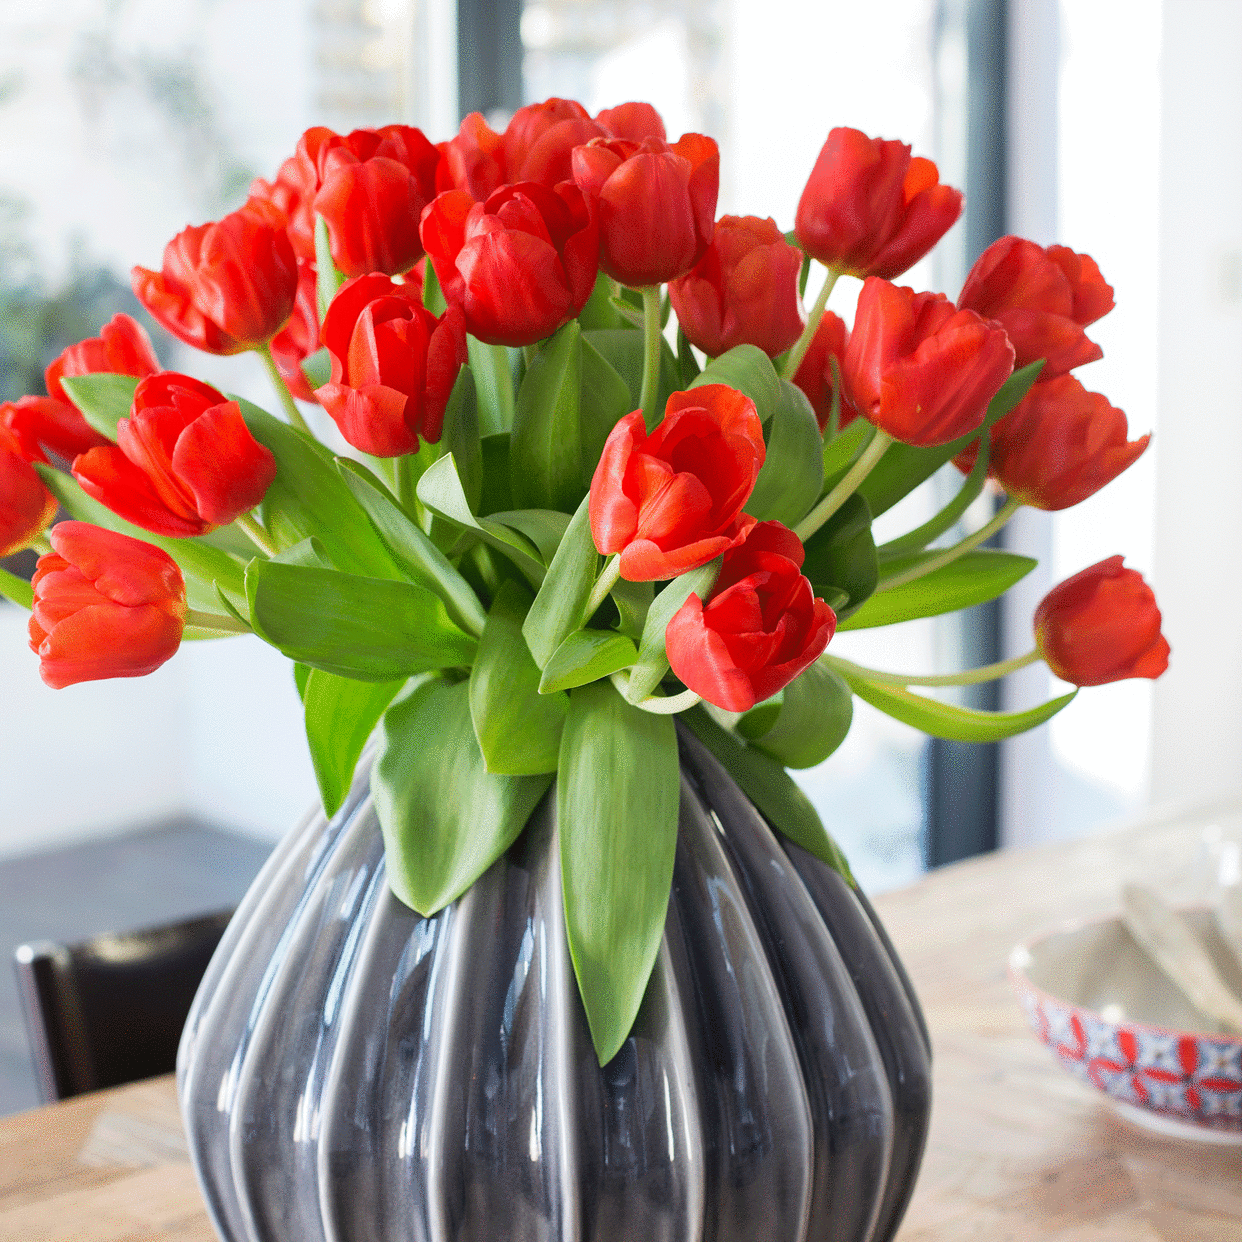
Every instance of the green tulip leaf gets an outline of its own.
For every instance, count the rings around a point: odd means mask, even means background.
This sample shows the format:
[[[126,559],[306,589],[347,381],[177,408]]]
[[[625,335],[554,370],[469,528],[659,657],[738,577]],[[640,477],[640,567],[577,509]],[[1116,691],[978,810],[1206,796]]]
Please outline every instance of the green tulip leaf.
[[[413,682],[385,712],[382,727],[382,749],[372,775],[372,789],[385,843],[385,862],[390,888],[401,901],[427,917],[461,896],[515,841],[552,782],[551,775],[517,776],[488,773],[471,721],[468,684],[431,677]]]
[[[605,678],[633,664],[637,656],[637,649],[632,640],[620,634],[597,630],[580,630],[568,635],[553,653],[544,669],[539,688],[541,695],[571,689]]]
[[[769,732],[774,726],[783,706],[784,694],[783,690],[759,703],[739,717],[733,727],[738,736],[747,742],[751,742]]]
[[[472,534],[508,558],[533,587],[539,587],[545,575],[545,567],[537,548],[527,537],[494,517],[478,518],[472,513],[457,473],[453,456],[449,454],[436,462],[419,480],[417,490],[418,499],[435,515]]]
[[[503,346],[485,344],[468,334],[467,341],[469,363],[476,386],[480,432],[484,436],[510,431],[514,423],[515,411],[513,369],[509,351]]]
[[[945,445],[921,447],[898,443],[892,444],[879,462],[858,489],[867,499],[874,517],[885,512],[959,453],[1000,418],[1009,413],[1028,392],[1043,366],[1043,361],[1039,360],[1013,373],[991,401],[981,427]]]
[[[709,362],[690,384],[689,389],[714,384],[722,384],[741,392],[753,401],[760,418],[766,428],[780,406],[788,401],[782,390],[781,381],[771,361],[764,352],[754,345],[744,344],[735,347]]]
[[[627,704],[606,680],[572,690],[557,772],[557,810],[566,934],[593,1042],[601,1066],[612,1059],[625,1041],[636,1016],[662,939],[671,885],[679,815],[680,773],[674,722],[670,717],[653,715]]]
[[[836,609],[839,623],[862,607],[875,590],[879,577],[877,555],[872,533],[872,520],[867,501],[855,492],[806,543],[803,574],[811,581],[815,594],[827,600],[835,592],[844,592],[847,601]]]
[[[979,441],[975,463],[955,497],[927,522],[912,531],[881,546],[877,551],[880,558],[886,561],[920,551],[955,525],[967,509],[982,492],[986,479],[990,456],[990,432],[985,431]]]
[[[292,665],[295,684],[300,700],[304,702],[306,689],[310,674],[313,670],[309,666],[296,662]]]
[[[812,406],[800,389],[788,381],[780,380],[778,399],[765,430],[767,440],[765,460],[745,510],[762,521],[777,520],[792,528],[810,509],[819,497],[823,482],[823,452],[822,439]]]
[[[781,764],[754,748],[746,745],[718,725],[699,704],[679,717],[729,773],[774,829],[834,869],[853,886],[854,881],[845,856],[825,828],[813,805]]]
[[[61,379],[62,386],[72,402],[93,429],[115,443],[117,436],[117,425],[120,419],[130,415],[136,388],[140,380],[133,376],[108,373],[93,373]]]
[[[584,467],[580,407],[583,374],[581,328],[572,319],[539,347],[529,364],[518,392],[510,444],[510,485],[515,504],[521,507],[573,511],[582,495]]]
[[[638,642],[641,638],[648,613],[654,598],[654,584],[650,582],[630,582],[624,579],[618,579],[611,592],[610,597],[618,612],[617,630]]]
[[[448,307],[432,263],[429,261],[424,264],[423,285],[423,304],[426,309],[438,316],[442,316]]]
[[[677,336],[677,360],[682,388],[688,388],[701,372],[701,368],[695,355],[692,346],[683,329],[679,326]]]
[[[331,241],[327,224],[323,216],[315,213],[314,236],[317,282],[317,305],[321,324],[331,304],[345,279],[344,275],[336,268],[331,249]]]
[[[321,347],[303,359],[300,365],[303,375],[312,391],[328,384],[331,379],[331,354],[325,345]]]
[[[35,463],[35,467],[44,483],[71,517],[118,532],[159,547],[173,557],[182,571],[186,583],[187,601],[192,608],[208,611],[217,610],[216,586],[238,602],[246,600],[243,567],[224,551],[198,539],[179,539],[156,535],[126,521],[86,494],[72,476],[43,463]]]
[[[477,512],[482,497],[483,481],[482,451],[477,406],[477,396],[473,376],[469,366],[462,365],[446,406],[442,431],[435,459],[446,454],[452,454],[463,491],[472,510]],[[419,472],[420,477],[434,460],[427,451],[435,446],[425,443],[420,445],[416,460],[428,455]]]
[[[857,418],[847,427],[834,436],[826,435],[824,440],[823,461],[826,485],[830,486],[841,478],[859,457],[875,434],[875,427],[863,418]]]
[[[1076,696],[1076,690],[1026,711],[1016,712],[986,711],[964,707],[934,699],[899,687],[878,684],[855,673],[848,667],[839,665],[838,669],[856,695],[893,718],[933,736],[955,741],[985,743],[995,742],[1029,730],[1045,722],[1067,705]]]
[[[582,458],[581,492],[589,489],[593,474],[602,454],[608,436],[618,421],[634,408],[625,382],[613,367],[584,336],[581,342],[582,373],[580,406]]]
[[[587,618],[584,614],[599,566],[599,556],[592,538],[589,520],[589,497],[583,499],[570,522],[550,563],[547,574],[525,619],[522,630],[531,655],[539,668],[544,669],[555,652],[570,634],[581,628]]]
[[[484,436],[481,443],[483,488],[480,504],[475,512],[482,517],[500,511],[512,510],[514,506],[510,484],[510,436],[507,432]]]
[[[953,612],[992,600],[1005,592],[1035,568],[1038,562],[1031,558],[995,549],[977,548],[928,574],[888,590],[879,589],[855,612],[839,623],[838,630],[864,629]],[[884,564],[884,572],[895,574],[938,556],[936,551],[892,560]]]
[[[540,694],[540,670],[531,656],[521,626],[533,599],[527,589],[510,578],[501,586],[491,607],[469,679],[469,703],[476,737],[489,772],[513,775],[547,774],[556,770],[562,733],[568,706],[567,694]]]
[[[824,664],[815,662],[784,689],[780,709],[773,723],[766,731],[751,737],[752,745],[787,768],[800,769],[814,767],[829,757],[845,739],[852,722],[852,692],[842,677]]]
[[[638,408],[641,394],[644,357],[643,333],[628,329],[584,331],[584,340],[590,344],[614,370],[625,384],[629,395],[628,412]],[[657,399],[649,431],[662,420],[668,396],[682,388],[680,368],[666,340],[661,337],[661,356]]]
[[[407,579],[434,590],[443,598],[450,615],[457,624],[476,637],[482,633],[486,616],[477,596],[462,576],[417,524],[407,516],[381,482],[356,461],[342,457],[335,460],[346,485],[367,514],[388,551]]]
[[[29,582],[0,567],[0,595],[29,611],[33,606],[33,589]]]
[[[313,537],[309,537],[296,544],[290,546],[271,558],[274,563],[332,570],[337,568],[330,560],[321,542]]]
[[[280,530],[286,543],[314,535],[323,543],[332,562],[345,571],[367,577],[397,579],[403,576],[365,513],[337,471],[333,455],[319,443],[242,398],[232,398],[238,401],[247,426],[256,440],[267,447],[276,458],[278,472],[261,505],[266,524],[271,531]]]
[[[452,622],[439,595],[413,583],[359,577],[321,568],[282,564],[257,558],[247,567],[245,579],[254,631],[292,659],[326,671],[366,681],[388,681],[431,670],[469,666],[475,656],[477,641]]]
[[[325,814],[330,817],[339,809],[348,793],[360,755],[381,717],[404,683],[400,680],[388,682],[363,682],[315,669],[308,669],[302,692],[307,740]]]
[[[681,575],[666,585],[654,599],[647,612],[638,651],[638,655],[631,672],[626,698],[635,704],[650,696],[658,686],[669,668],[666,653],[666,632],[668,623],[694,593],[705,603],[721,570],[723,558],[717,558],[707,564]]]
[[[550,565],[564,537],[571,520],[570,514],[556,510],[529,509],[504,511],[492,514],[489,519],[526,537],[537,549],[542,563],[545,567]]]
[[[625,329],[629,321],[613,304],[613,281],[601,271],[597,277],[593,290],[578,318],[579,323],[583,331],[621,329]]]

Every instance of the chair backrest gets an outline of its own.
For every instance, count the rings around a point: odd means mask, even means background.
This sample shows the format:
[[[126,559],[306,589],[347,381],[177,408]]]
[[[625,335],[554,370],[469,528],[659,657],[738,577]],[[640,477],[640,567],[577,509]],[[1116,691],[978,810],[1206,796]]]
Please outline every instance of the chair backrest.
[[[48,1102],[174,1070],[179,1038],[196,989],[233,911],[226,911],[175,924],[133,932],[103,935],[72,946],[41,942],[19,946],[15,954],[15,968],[40,1096]]]

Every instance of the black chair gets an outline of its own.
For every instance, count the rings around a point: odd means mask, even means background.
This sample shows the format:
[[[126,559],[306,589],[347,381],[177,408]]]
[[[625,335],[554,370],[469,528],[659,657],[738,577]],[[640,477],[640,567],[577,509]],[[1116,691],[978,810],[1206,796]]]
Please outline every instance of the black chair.
[[[72,946],[43,942],[19,946],[15,954],[15,968],[39,1092],[44,1103],[173,1071],[182,1028],[201,978],[233,911],[225,911],[180,923],[128,933],[102,935]]]

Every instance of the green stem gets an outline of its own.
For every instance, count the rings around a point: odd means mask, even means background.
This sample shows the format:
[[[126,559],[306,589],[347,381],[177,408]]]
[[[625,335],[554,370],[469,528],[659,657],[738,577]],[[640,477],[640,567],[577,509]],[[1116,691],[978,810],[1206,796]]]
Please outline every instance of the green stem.
[[[230,616],[191,609],[187,609],[185,616],[185,625],[226,633],[242,634],[252,632],[250,627]]]
[[[235,520],[238,526],[245,532],[255,545],[269,557],[277,556],[277,549],[266,531],[250,513],[242,513]]]
[[[269,343],[266,343],[257,350],[264,363],[291,425],[309,435],[310,429],[303,418],[291,393],[275,362]]]
[[[1005,525],[1021,506],[1022,501],[1011,497],[988,523],[972,534],[939,554],[910,568],[904,572],[882,579],[876,589],[877,593],[893,589],[932,573],[957,559],[982,544]]]
[[[641,398],[640,402],[646,425],[649,429],[654,425],[661,357],[661,303],[659,286],[647,286],[640,290],[643,302],[644,340],[644,359]]]
[[[36,551],[41,555],[46,555],[53,554],[54,550],[45,533],[31,539],[27,546],[29,548]]]
[[[605,565],[591,592],[584,611],[584,620],[589,619],[601,605],[617,582],[620,576],[619,553],[613,556]]]
[[[781,377],[792,381],[808,350],[822,319],[830,295],[842,272],[830,267],[823,286],[810,313],[807,323],[801,335],[787,355]]]
[[[392,459],[397,501],[408,515],[414,515],[417,502],[416,493],[418,477],[413,454],[405,454]]]
[[[832,490],[810,511],[794,529],[799,538],[805,543],[849,498],[876,465],[893,441],[891,436],[877,428],[872,439],[851,468]]]
[[[843,658],[826,654],[820,657],[822,662],[843,671],[847,671],[863,679],[883,685],[941,687],[972,685],[998,679],[1038,661],[1041,657],[1038,649],[1034,649],[1026,654],[958,673],[935,675],[922,675],[890,673],[859,665]]]

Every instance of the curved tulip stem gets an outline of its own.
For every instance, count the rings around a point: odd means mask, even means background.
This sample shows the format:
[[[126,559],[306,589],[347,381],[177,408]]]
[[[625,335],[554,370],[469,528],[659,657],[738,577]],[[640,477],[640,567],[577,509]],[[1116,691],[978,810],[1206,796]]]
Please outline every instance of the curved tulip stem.
[[[876,589],[877,593],[893,589],[932,573],[959,558],[983,543],[1004,526],[1023,504],[1020,500],[1010,497],[992,519],[980,529],[949,548],[943,550],[939,555],[918,564],[903,572],[881,580]]]
[[[787,355],[782,374],[782,378],[792,381],[808,350],[823,317],[829,297],[842,272],[830,267],[823,286],[810,313],[807,323],[801,335]]]
[[[893,441],[891,436],[877,428],[872,439],[855,463],[840,481],[802,520],[793,530],[804,544],[851,496],[879,461]]]
[[[223,634],[243,634],[253,632],[250,627],[235,618],[230,616],[191,609],[187,609],[185,615],[185,625],[219,632]]]
[[[41,534],[31,539],[26,546],[31,550],[36,551],[40,556],[53,554],[54,550],[46,534]]]
[[[295,428],[309,435],[312,434],[301,413],[288,386],[276,365],[269,342],[265,344],[257,350],[264,363],[290,423]]]
[[[934,675],[917,675],[886,672],[859,665],[843,658],[826,654],[819,658],[826,665],[875,683],[900,687],[913,686],[940,687],[973,685],[998,679],[1038,661],[1042,656],[1037,648],[1023,655],[957,673]]]
[[[255,545],[269,557],[277,556],[277,548],[266,531],[250,513],[242,513],[235,519],[236,523],[248,536]]]
[[[640,290],[643,302],[644,360],[642,386],[640,403],[647,428],[652,428],[658,394],[661,353],[661,302],[659,286],[647,286]]]
[[[601,605],[616,584],[620,576],[619,553],[613,556],[605,565],[591,592],[584,610],[584,620],[589,619]]]
[[[702,701],[701,696],[692,690],[687,690],[675,696],[648,696],[633,705],[651,714],[672,715],[687,710]],[[620,694],[626,697],[630,682],[630,674],[624,670],[610,675],[610,679]]]

